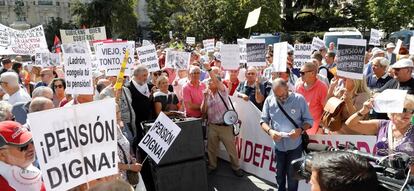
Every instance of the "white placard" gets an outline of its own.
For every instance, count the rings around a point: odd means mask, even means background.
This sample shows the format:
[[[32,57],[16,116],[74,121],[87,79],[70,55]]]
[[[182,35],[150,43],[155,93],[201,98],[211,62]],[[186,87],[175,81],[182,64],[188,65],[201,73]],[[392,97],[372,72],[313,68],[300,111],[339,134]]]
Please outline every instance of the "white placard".
[[[220,50],[221,60],[221,64],[224,69],[227,70],[236,70],[238,69],[240,64],[240,60],[239,45],[235,44],[222,44]]]
[[[116,76],[119,74],[124,56],[125,56],[126,50],[129,49],[129,56],[127,65],[125,71],[125,76],[131,76],[131,69],[134,65],[134,57],[135,41],[129,41],[127,42],[110,42],[101,44],[96,46],[96,57],[99,63],[99,70],[106,70],[106,76]]]
[[[266,66],[266,48],[265,39],[249,39],[245,41],[246,51],[247,66]]]
[[[402,41],[399,39],[398,38],[395,49],[393,51],[394,54],[398,55],[399,53],[399,51],[402,45]]]
[[[283,42],[279,43],[275,43],[273,46],[273,67],[275,72],[286,72],[287,64],[287,49],[288,43],[286,42]]]
[[[362,80],[363,78],[364,63],[366,46],[366,39],[353,39],[339,38],[337,48],[337,75],[343,77],[354,79]]]
[[[245,25],[245,29],[252,27],[256,25],[259,19],[261,11],[261,7],[260,7],[256,9],[250,12],[249,12],[247,20]]]
[[[411,36],[410,40],[410,44],[409,53],[410,55],[414,55],[414,36]]]
[[[214,51],[215,43],[215,39],[205,39],[207,40],[203,40],[203,44],[204,48],[206,51],[207,52],[212,52]]]
[[[223,42],[219,41],[217,41],[216,44],[216,48],[219,49],[220,49],[223,44]]]
[[[37,49],[48,49],[47,43],[45,38],[45,34],[42,25],[29,29],[22,31],[16,30],[6,26],[0,24],[0,55],[11,55],[15,54],[20,55],[33,55]]]
[[[375,29],[373,29],[371,28],[370,38],[369,45],[380,46],[380,44],[381,34],[379,30]]]
[[[63,56],[64,60],[65,74],[66,87],[65,92],[68,94],[84,94],[93,95],[94,91],[92,76],[92,65],[91,58],[89,53],[86,49],[87,49],[86,41],[82,42],[78,42],[70,44],[64,44],[67,48],[72,47],[71,50],[82,50],[79,48],[83,48],[85,50],[72,53],[65,52]]]
[[[312,45],[310,44],[295,44],[294,47],[294,60],[293,67],[296,68],[302,68],[300,67],[311,59],[312,49]]]
[[[319,50],[325,47],[325,42],[321,39],[318,37],[313,37],[312,44],[312,50]]]
[[[151,41],[147,40],[143,40],[142,42],[142,46],[147,46],[152,44]]]
[[[192,45],[194,45],[196,40],[195,37],[186,37],[186,43]]]
[[[60,66],[61,64],[61,54],[59,53],[50,53],[49,60],[50,58],[49,65],[48,67],[55,66]]]
[[[155,45],[151,44],[153,45],[143,46],[136,49],[137,50],[138,58],[140,63],[146,66],[149,72],[159,71],[160,69],[158,61],[158,58],[156,50]]]
[[[237,44],[239,45],[240,59],[240,63],[244,64],[247,63],[247,56],[246,49],[246,45],[245,43],[246,39],[237,39]]]
[[[47,190],[54,191],[68,190],[72,188],[95,179],[113,175],[119,173],[118,165],[117,138],[116,112],[114,99],[103,100],[66,107],[38,112],[29,113],[28,118],[33,136],[33,140],[39,165],[42,172],[42,176]]]
[[[176,125],[171,119],[162,112],[161,111],[153,125],[146,134],[138,145],[158,164],[175,140],[178,136],[181,130],[181,128]]]
[[[35,61],[34,65],[44,67],[48,67],[50,59],[50,53],[48,49],[37,49],[35,52]]]
[[[191,53],[187,52],[175,51],[168,50],[166,53],[166,67],[176,69],[188,69],[188,68],[190,64]]]
[[[86,41],[103,40],[107,39],[106,34],[105,26],[101,26],[103,27],[90,28],[86,29],[66,30],[60,30],[61,37],[62,43],[70,43],[82,41]]]
[[[407,90],[391,89],[387,89],[382,92],[378,94],[374,97],[373,108],[377,113],[402,113],[404,106],[405,99],[407,94]]]

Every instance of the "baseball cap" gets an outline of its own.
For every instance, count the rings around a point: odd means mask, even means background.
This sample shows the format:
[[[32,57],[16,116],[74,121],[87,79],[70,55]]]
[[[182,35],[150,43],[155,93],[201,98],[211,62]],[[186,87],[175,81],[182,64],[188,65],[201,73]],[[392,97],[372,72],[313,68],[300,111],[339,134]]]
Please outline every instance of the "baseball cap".
[[[215,59],[221,61],[221,56],[219,52],[215,52],[213,55]]]
[[[414,66],[413,61],[409,59],[405,58],[406,59],[402,59],[398,61],[394,64],[393,63],[392,68],[405,68],[409,67],[413,68]]]
[[[395,48],[396,47],[394,43],[390,42],[392,43],[388,43],[386,46],[387,50],[389,48]]]
[[[32,138],[32,134],[18,122],[10,121],[2,121],[4,122],[0,122],[0,147],[2,147],[6,145],[21,147],[25,146],[31,142]]]

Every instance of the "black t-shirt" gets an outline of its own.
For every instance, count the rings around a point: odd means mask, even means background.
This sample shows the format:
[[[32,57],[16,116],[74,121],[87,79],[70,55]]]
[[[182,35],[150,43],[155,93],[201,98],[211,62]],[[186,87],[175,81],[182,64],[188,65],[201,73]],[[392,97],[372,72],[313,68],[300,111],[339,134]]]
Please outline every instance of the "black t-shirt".
[[[383,87],[378,90],[378,92],[381,92],[385,90],[386,89],[393,89],[408,90],[408,94],[414,95],[414,78],[412,78],[409,80],[405,82],[398,82],[395,78],[390,80],[383,86]]]
[[[172,104],[175,105],[179,103],[178,98],[174,93],[170,92],[169,92],[167,96],[166,94],[161,92],[158,92],[154,93],[154,102],[161,102],[162,107],[162,111],[168,111],[168,107],[167,109],[168,104]]]

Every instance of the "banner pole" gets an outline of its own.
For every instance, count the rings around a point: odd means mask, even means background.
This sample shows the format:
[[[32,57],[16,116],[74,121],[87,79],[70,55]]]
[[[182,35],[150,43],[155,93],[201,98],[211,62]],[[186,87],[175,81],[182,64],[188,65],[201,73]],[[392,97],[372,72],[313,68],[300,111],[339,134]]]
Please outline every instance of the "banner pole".
[[[148,157],[148,154],[144,159],[142,163],[141,164],[141,165],[145,165],[144,164]]]

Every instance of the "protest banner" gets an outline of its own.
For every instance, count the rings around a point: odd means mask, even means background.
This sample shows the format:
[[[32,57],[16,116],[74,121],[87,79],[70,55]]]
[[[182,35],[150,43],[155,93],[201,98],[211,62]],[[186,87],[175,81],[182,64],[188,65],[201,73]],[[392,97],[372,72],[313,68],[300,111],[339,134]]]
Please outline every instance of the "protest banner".
[[[319,50],[323,48],[325,48],[325,44],[323,40],[318,37],[313,37],[312,44],[312,50]]]
[[[337,75],[343,77],[354,79],[363,80],[364,61],[365,57],[366,41],[365,39],[350,39],[338,38],[337,63]]]
[[[216,44],[216,48],[220,50],[220,49],[223,44],[223,42],[219,41],[217,41]]]
[[[279,43],[275,43],[273,46],[273,67],[275,72],[286,72],[287,66],[287,49],[288,43],[286,42],[283,42]]]
[[[410,55],[414,55],[414,36],[411,36],[410,40],[410,44],[409,53]]]
[[[66,87],[65,92],[68,94],[93,94],[94,89],[93,85],[92,76],[92,70],[91,72],[92,67],[90,55],[87,50],[80,51],[79,49],[83,47],[85,50],[87,42],[86,41],[82,42],[78,42],[70,44],[65,44],[66,48],[73,50],[79,50],[79,51],[70,52],[65,52],[64,55],[65,79],[66,83]],[[75,48],[69,48],[71,44]]]
[[[399,39],[398,38],[395,49],[393,51],[394,54],[398,55],[399,53],[399,51],[402,45],[403,41]]]
[[[128,61],[125,72],[125,76],[131,76],[131,70],[134,66],[134,62],[135,42],[133,41],[123,41],[121,42],[105,42],[101,44],[97,44],[96,49],[96,57],[99,62],[99,69],[106,71],[106,76],[117,76],[120,71],[123,58],[127,49],[128,49],[130,53],[129,56]]]
[[[293,67],[295,68],[299,68],[304,64],[311,59],[312,49],[312,45],[310,44],[295,44],[294,47],[294,60]]]
[[[176,70],[183,69],[188,69],[188,68],[190,64],[191,53],[187,52],[175,51],[170,50],[166,51],[166,67],[176,69]]]
[[[231,99],[235,108],[239,118],[242,122],[241,124],[240,133],[235,140],[237,154],[241,168],[245,171],[273,183],[276,183],[275,175],[276,173],[276,156],[274,152],[273,142],[269,135],[262,131],[259,123],[260,119],[261,113],[251,102],[247,102],[238,97],[231,97]],[[337,148],[339,144],[353,143],[360,151],[373,154],[375,151],[376,136],[348,135],[310,135],[310,142],[327,145]],[[219,157],[228,161],[229,161],[227,151],[221,143],[219,151]],[[308,190],[306,183],[302,182],[299,190]]]
[[[138,54],[139,62],[140,63],[146,66],[149,72],[159,71],[160,69],[158,61],[158,57],[155,45],[151,44],[153,45],[150,45],[139,47],[136,49]]]
[[[407,90],[391,89],[387,89],[382,92],[374,96],[373,107],[374,111],[378,113],[402,113],[403,111],[404,106],[405,98],[407,94]]]
[[[245,41],[246,47],[246,51],[247,57],[246,55],[247,62],[247,66],[266,66],[266,47],[265,40],[263,39],[249,39]]]
[[[206,52],[212,52],[214,51],[215,43],[215,39],[205,39],[207,40],[203,40],[203,45]]]
[[[250,12],[249,12],[247,20],[245,25],[245,29],[252,27],[256,25],[259,19],[261,10],[261,7],[260,7],[256,9]]]
[[[64,30],[60,30],[61,37],[62,43],[70,43],[82,41],[86,41],[103,40],[107,39],[106,34],[105,26],[101,26],[103,27],[90,28],[86,29]]]
[[[373,29],[371,28],[370,38],[369,43],[369,45],[380,46],[380,44],[381,34],[379,30]]]
[[[238,69],[240,64],[239,45],[235,44],[223,44],[220,49],[221,61],[221,66],[226,70],[236,70]]]
[[[33,55],[37,49],[46,49],[48,48],[43,27],[40,25],[36,27],[22,31],[16,30],[8,27],[4,25],[0,24],[0,55],[11,55],[15,54],[20,55]]]
[[[246,39],[237,39],[237,44],[239,45],[240,59],[240,63],[244,64],[247,63],[247,56],[246,49],[246,45],[245,43]]]
[[[30,125],[37,157],[44,182],[47,190],[52,191],[68,190],[79,185],[95,179],[113,175],[118,173],[117,132],[115,102],[114,98],[103,100],[50,110],[27,114],[30,121]]]
[[[186,37],[186,43],[192,45],[194,45],[196,40],[195,41],[195,37]]]
[[[46,68],[49,64],[48,63],[50,60],[50,53],[48,49],[36,49],[35,52],[35,61],[34,65],[43,67],[46,66]]]
[[[141,141],[139,145],[151,158],[154,162],[158,164],[159,162],[168,150],[178,136],[181,130],[181,128],[176,125],[171,119],[162,112],[161,111],[153,125],[146,134]]]

